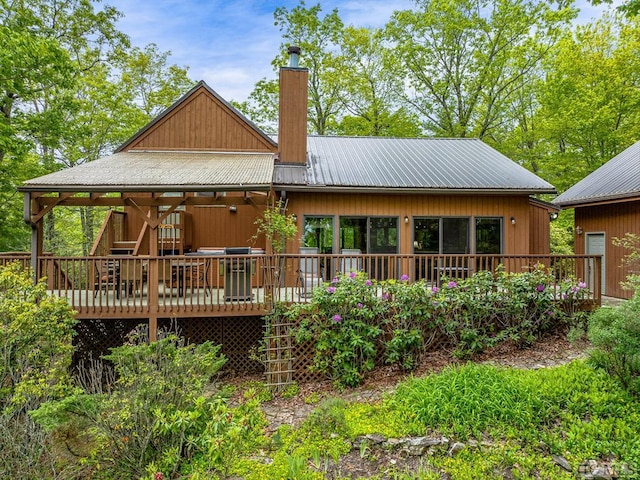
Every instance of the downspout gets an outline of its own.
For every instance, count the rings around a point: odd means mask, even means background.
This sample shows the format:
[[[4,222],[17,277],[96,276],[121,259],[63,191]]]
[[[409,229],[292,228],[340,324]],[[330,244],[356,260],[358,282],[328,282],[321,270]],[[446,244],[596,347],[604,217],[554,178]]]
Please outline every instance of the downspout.
[[[34,284],[36,283],[39,277],[38,266],[39,268],[38,253],[39,236],[38,233],[38,225],[31,220],[31,194],[27,190],[24,194],[23,214],[25,223],[31,227],[31,247],[30,251],[31,255],[30,264],[32,271]]]

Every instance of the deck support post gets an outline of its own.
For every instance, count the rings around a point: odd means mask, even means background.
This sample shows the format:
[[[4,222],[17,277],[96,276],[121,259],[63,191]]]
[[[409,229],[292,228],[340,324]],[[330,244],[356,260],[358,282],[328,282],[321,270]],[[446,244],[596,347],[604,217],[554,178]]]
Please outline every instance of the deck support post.
[[[151,206],[149,210],[149,216],[151,221],[149,223],[149,252],[150,256],[148,268],[148,285],[155,287],[148,289],[148,307],[150,311],[149,322],[149,342],[157,341],[157,333],[158,319],[157,314],[159,301],[158,296],[159,274],[158,228],[157,229],[158,206]]]

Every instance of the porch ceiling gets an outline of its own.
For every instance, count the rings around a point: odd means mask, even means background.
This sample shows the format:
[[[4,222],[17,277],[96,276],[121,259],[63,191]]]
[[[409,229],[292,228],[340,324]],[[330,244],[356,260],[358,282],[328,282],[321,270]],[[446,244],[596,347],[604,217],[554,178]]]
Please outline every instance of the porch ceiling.
[[[81,165],[53,173],[27,181],[19,190],[33,192],[129,192],[152,191],[234,191],[269,190],[272,183],[274,162],[272,153],[196,152],[127,151],[118,153]]]

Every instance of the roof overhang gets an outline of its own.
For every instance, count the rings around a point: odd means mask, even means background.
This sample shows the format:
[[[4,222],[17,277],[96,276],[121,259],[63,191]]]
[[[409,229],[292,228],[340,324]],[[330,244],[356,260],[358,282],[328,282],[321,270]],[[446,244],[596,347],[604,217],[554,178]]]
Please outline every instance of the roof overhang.
[[[587,207],[594,206],[640,201],[640,192],[635,193],[637,194],[631,195],[627,194],[607,196],[585,199],[579,199],[562,202],[553,203],[562,209],[569,208]]]
[[[267,191],[271,189],[273,175],[274,161],[272,153],[200,152],[189,152],[132,151],[122,152],[74,167],[56,172],[27,181],[18,190],[24,192],[87,192],[91,193],[120,192],[164,192],[247,191]]]
[[[404,187],[379,187],[345,186],[317,185],[312,186],[301,185],[273,184],[273,190],[285,190],[291,192],[303,192],[308,193],[315,192],[328,193],[365,193],[410,194],[427,194],[450,195],[455,194],[474,195],[530,195],[552,193],[556,193],[556,189],[524,189],[516,188],[512,189],[496,188],[453,188],[419,187],[414,188]]]

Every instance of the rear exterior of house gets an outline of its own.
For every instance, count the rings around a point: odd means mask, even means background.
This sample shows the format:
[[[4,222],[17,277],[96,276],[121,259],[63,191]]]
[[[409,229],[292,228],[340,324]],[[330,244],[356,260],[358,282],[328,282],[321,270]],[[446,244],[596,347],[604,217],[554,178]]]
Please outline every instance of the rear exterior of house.
[[[31,264],[40,276],[47,275],[51,291],[67,297],[83,322],[88,344],[95,341],[104,347],[122,340],[122,334],[135,322],[147,322],[152,338],[157,327],[174,322],[195,341],[210,339],[226,345],[226,353],[241,368],[248,349],[260,336],[264,316],[273,301],[308,301],[309,289],[341,272],[356,268],[379,280],[408,276],[413,281],[440,282],[442,276],[462,277],[503,264],[512,271],[521,271],[541,261],[557,270],[558,276],[582,274],[581,259],[561,264],[549,255],[549,221],[556,208],[534,199],[534,195],[555,192],[552,186],[477,139],[414,139],[307,136],[307,70],[291,66],[281,70],[279,135],[268,136],[202,82],[108,157],[28,181],[21,189],[25,194],[25,220],[33,227]],[[42,252],[43,216],[57,206],[101,206],[111,208],[89,258],[54,258]],[[276,262],[264,237],[256,237],[256,223],[267,207],[280,201],[296,220],[299,232]]]
[[[623,260],[628,253],[622,248],[613,244],[613,238],[623,238],[628,232],[640,236],[640,141],[619,154],[555,199],[553,203],[563,208],[573,208],[575,212],[575,220],[574,237],[576,254],[602,255],[602,275],[603,295],[619,298],[631,298],[632,292],[621,285],[630,273],[639,273],[640,265],[626,265]]]

